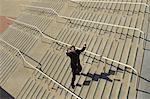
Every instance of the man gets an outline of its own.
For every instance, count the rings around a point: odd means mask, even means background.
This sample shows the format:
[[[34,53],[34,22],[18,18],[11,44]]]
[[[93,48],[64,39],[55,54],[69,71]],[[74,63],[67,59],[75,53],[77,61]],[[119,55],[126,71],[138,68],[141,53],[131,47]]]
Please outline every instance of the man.
[[[71,60],[72,75],[73,76],[72,79],[71,85],[74,90],[75,85],[74,84],[74,82],[76,78],[77,73],[79,75],[82,70],[82,66],[81,66],[79,57],[81,52],[83,52],[86,48],[86,44],[84,44],[83,48],[81,50],[75,49],[75,46],[71,46],[69,49],[68,48],[66,52],[67,56],[69,56]]]

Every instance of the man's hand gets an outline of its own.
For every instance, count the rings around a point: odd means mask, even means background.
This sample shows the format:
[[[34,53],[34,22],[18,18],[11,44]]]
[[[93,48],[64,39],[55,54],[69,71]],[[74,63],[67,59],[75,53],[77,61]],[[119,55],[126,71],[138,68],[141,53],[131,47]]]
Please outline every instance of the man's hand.
[[[86,45],[85,43],[83,47],[86,47]]]

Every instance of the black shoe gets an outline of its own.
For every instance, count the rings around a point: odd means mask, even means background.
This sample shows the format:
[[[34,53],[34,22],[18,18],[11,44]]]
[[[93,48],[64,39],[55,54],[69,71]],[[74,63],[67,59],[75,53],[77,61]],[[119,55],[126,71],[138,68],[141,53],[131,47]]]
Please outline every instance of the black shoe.
[[[80,75],[80,72],[82,72],[77,69],[75,72],[76,75]]]
[[[81,73],[79,72],[77,72],[76,75],[81,75]]]
[[[74,90],[75,86],[74,83],[71,83],[71,86]]]

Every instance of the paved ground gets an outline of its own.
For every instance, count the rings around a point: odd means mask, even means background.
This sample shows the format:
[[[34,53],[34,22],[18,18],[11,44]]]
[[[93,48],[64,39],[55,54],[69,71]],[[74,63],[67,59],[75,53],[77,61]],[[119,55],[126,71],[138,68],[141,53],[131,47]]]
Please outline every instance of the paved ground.
[[[30,0],[0,0],[1,11],[0,12],[0,16],[6,16],[15,17],[19,15],[22,9],[23,8],[19,5],[24,4],[30,3],[29,2]],[[31,0],[33,1],[38,1],[36,0]]]
[[[12,21],[8,20],[5,16],[0,16],[0,33],[3,33],[9,26],[10,25],[12,24]],[[13,18],[14,18],[14,17],[13,16]]]
[[[19,5],[24,4],[26,4],[30,2],[30,0],[0,0],[0,33],[1,33],[8,28],[9,25],[13,23],[11,21],[6,19],[5,17],[7,16],[8,17],[17,18],[15,17],[19,16],[20,13],[23,9],[24,8]],[[34,1],[38,1],[36,0],[31,0]]]

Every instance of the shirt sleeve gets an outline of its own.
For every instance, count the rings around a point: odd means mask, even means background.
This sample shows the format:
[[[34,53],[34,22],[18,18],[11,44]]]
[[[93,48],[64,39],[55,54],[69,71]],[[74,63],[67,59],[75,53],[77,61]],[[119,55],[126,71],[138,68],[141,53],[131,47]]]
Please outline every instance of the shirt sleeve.
[[[85,50],[86,48],[87,47],[83,47],[81,50],[77,50],[75,51],[79,54]]]
[[[71,53],[66,51],[66,55],[69,56],[71,55]]]

